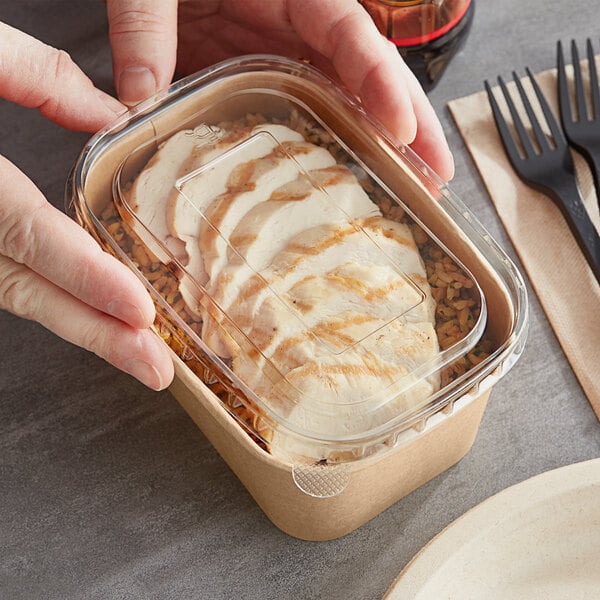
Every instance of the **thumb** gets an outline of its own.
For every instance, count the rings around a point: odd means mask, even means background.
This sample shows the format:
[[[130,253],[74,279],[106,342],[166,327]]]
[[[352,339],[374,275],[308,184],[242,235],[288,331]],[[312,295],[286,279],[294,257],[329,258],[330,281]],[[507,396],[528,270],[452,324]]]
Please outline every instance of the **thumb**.
[[[169,84],[175,70],[177,42],[177,0],[107,0],[107,9],[109,25],[109,33],[113,56],[113,68],[116,88],[121,101],[128,105],[136,104]]]

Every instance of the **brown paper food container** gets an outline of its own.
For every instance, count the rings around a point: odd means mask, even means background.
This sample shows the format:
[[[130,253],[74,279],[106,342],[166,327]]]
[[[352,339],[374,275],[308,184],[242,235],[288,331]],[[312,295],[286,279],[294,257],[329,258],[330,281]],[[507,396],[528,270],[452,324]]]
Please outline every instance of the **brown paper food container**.
[[[411,492],[456,463],[468,452],[473,443],[491,390],[476,396],[462,408],[458,408],[439,423],[416,435],[412,442],[381,455],[329,468],[331,472],[323,472],[316,467],[299,470],[278,460],[262,449],[247,435],[225,409],[219,399],[175,356],[176,378],[170,390],[243,484],[270,520],[283,531],[297,538],[314,541],[323,541],[337,538],[350,533]],[[312,485],[321,490],[324,482],[335,494],[329,497],[316,497],[308,494],[295,483],[301,477],[300,485],[309,491]]]
[[[306,540],[326,540],[346,535],[407,494],[459,461],[472,446],[492,386],[510,368],[522,351],[527,329],[526,291],[517,270],[466,208],[408,149],[397,150],[363,112],[327,80],[301,64],[270,57],[250,57],[244,61],[224,65],[227,77],[211,70],[177,84],[163,97],[153,99],[107,131],[92,139],[78,161],[66,192],[73,213],[104,247],[136,271],[154,299],[157,309],[156,330],[172,348],[176,374],[171,391],[272,521],[286,533]],[[292,98],[310,108],[378,177],[432,233],[473,274],[482,291],[489,316],[484,334],[491,342],[489,356],[447,386],[432,401],[413,412],[351,460],[329,461],[294,461],[271,455],[261,441],[261,428],[253,430],[240,415],[249,408],[242,402],[235,411],[220,392],[245,398],[225,371],[195,345],[171,307],[139,270],[135,260],[125,254],[98,217],[116,199],[115,174],[125,168],[135,173],[174,127],[188,128],[200,111],[202,124],[218,113],[224,98],[230,98],[229,111],[263,110],[275,115],[284,105],[281,98]],[[137,151],[145,142],[150,142],[147,153]],[[276,91],[267,99],[261,90]],[[256,94],[242,94],[248,90],[259,90]]]

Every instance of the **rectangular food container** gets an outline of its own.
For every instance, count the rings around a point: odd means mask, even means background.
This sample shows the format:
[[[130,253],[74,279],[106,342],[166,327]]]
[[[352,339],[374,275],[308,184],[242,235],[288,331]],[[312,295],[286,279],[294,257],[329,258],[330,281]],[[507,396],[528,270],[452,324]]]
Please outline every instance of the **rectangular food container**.
[[[310,540],[332,539],[348,533],[461,459],[472,445],[492,386],[514,364],[523,349],[527,327],[527,299],[520,273],[463,204],[408,147],[397,147],[349,94],[308,65],[279,57],[256,55],[228,61],[176,83],[169,90],[140,105],[91,139],[78,159],[66,189],[69,210],[106,250],[129,266],[143,282],[158,308],[154,329],[171,349],[177,375],[170,389],[276,526],[293,536]]]

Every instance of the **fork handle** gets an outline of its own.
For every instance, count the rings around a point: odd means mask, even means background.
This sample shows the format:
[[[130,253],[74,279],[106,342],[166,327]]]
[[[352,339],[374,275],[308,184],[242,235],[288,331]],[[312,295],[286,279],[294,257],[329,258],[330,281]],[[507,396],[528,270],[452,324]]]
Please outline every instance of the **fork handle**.
[[[594,274],[600,285],[600,237],[585,207],[579,190],[575,181],[569,178],[563,178],[554,191],[553,198],[559,207]]]

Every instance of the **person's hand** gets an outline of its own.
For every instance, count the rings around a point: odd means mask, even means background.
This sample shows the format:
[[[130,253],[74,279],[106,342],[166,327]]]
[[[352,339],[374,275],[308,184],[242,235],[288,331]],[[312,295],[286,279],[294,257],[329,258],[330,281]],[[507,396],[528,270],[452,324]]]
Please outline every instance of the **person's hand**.
[[[440,123],[422,88],[393,45],[380,34],[368,14],[356,0],[180,0],[107,0],[107,5],[115,82],[119,98],[129,106],[168,86],[176,68],[184,75],[224,59],[247,53],[269,53],[310,60],[313,65],[338,78],[388,130],[398,142],[409,144],[444,180],[453,176],[453,161]]]
[[[0,307],[22,317],[37,321],[63,338],[90,350],[154,389],[163,389],[173,378],[173,365],[165,346],[149,328],[154,319],[154,306],[144,287],[127,267],[103,251],[82,228],[50,204],[27,176],[8,160],[0,156]],[[54,49],[0,22],[0,97],[28,107],[38,108],[41,113],[62,126],[81,131],[96,131],[125,109],[118,101],[97,89],[65,52]]]

